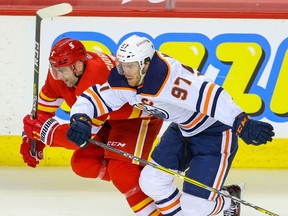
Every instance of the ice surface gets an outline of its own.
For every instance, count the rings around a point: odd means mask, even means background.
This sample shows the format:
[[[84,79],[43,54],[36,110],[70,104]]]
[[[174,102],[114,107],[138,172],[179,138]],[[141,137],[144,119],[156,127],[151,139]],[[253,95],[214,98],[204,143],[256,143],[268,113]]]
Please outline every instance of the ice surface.
[[[93,179],[87,179],[76,176],[69,167],[38,167],[34,169],[29,167],[0,167],[0,215],[3,216],[113,216],[130,216],[134,215],[130,209],[123,195],[118,192],[111,183]],[[287,216],[288,206],[287,207],[288,195],[288,189],[287,185],[288,179],[288,170],[262,170],[232,169],[227,180],[227,184],[246,182],[246,191],[243,199],[248,202],[276,213],[282,216]],[[262,216],[266,215],[250,207],[242,206],[242,211],[241,216]],[[176,179],[175,183],[181,188],[182,180]]]

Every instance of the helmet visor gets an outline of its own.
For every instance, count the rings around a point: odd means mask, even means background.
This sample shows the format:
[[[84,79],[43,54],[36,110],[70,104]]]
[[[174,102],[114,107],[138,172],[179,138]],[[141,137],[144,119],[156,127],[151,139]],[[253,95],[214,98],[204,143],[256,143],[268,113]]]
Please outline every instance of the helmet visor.
[[[51,66],[51,64],[49,64],[49,69],[50,73],[55,80],[60,80],[59,71],[57,68]]]
[[[115,63],[116,67],[117,70],[120,75],[124,75],[124,70],[121,62],[116,59]]]
[[[71,70],[73,74],[73,66],[57,67],[53,67],[50,63],[49,65],[49,70],[52,76],[55,80],[61,80],[61,77],[62,79],[64,75],[65,77],[65,74],[71,73]]]
[[[116,60],[115,63],[117,70],[119,74],[124,75],[124,71],[141,71],[141,68],[138,61],[130,62],[121,62],[118,60]]]

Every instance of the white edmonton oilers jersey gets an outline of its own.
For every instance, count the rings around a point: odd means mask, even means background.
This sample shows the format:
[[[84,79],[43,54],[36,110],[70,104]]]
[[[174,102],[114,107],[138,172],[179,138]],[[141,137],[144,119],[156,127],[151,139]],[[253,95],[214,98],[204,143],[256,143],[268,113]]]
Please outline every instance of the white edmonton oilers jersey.
[[[217,121],[219,121],[228,126],[232,126],[236,116],[243,112],[241,108],[234,102],[229,94],[222,88],[203,75],[199,75],[197,71],[180,63],[176,60],[157,51],[150,63],[149,68],[144,79],[144,84],[135,88],[129,86],[124,76],[119,74],[115,68],[112,69],[108,82],[102,85],[96,85],[89,88],[78,98],[71,111],[71,115],[78,113],[85,113],[92,118],[118,109],[127,102],[136,107],[164,120],[177,123],[182,132],[183,136],[189,136],[194,135],[204,130]]]

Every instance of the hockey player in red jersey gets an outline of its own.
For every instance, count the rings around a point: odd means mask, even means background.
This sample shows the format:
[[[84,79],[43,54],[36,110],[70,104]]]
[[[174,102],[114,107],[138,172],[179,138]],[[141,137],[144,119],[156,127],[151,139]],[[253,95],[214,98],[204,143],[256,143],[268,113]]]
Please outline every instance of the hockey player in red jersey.
[[[172,122],[166,130],[151,155],[153,162],[171,170],[184,172],[187,177],[236,197],[241,198],[242,188],[237,185],[223,186],[238,148],[238,137],[242,138],[247,144],[260,145],[272,140],[274,134],[272,125],[268,123],[251,119],[233,100],[229,94],[221,87],[214,83],[207,77],[200,74],[195,70],[164,54],[155,50],[151,40],[133,34],[121,44],[117,51],[117,67],[112,69],[107,82],[101,86],[95,85],[84,92],[72,107],[70,120],[71,124],[67,134],[68,138],[78,145],[85,143],[90,135],[91,128],[87,121],[79,121],[83,116],[87,119],[99,116],[113,110],[117,110],[124,104],[128,102],[139,109],[145,110],[158,117]],[[215,215],[221,212],[226,216],[240,216],[240,204],[229,198],[184,181],[182,195],[173,183],[173,176],[147,165],[142,171],[139,181],[142,190],[153,199],[163,215],[175,215],[179,216],[186,215],[200,216]],[[91,98],[99,98],[92,102]]]
[[[87,52],[84,46],[80,41],[68,38],[64,38],[56,43],[51,50],[49,60],[50,66],[45,83],[39,94],[38,107],[38,115],[36,119],[31,119],[30,115],[26,115],[23,120],[24,124],[23,140],[20,151],[24,161],[28,166],[35,167],[43,157],[43,150],[46,145],[53,147],[60,147],[75,150],[71,160],[71,165],[74,172],[80,176],[88,178],[97,178],[108,181],[112,181],[115,186],[125,197],[129,205],[135,214],[141,216],[153,215],[154,216],[161,215],[152,199],[143,193],[139,187],[138,180],[143,167],[136,162],[115,153],[107,151],[96,145],[90,144],[85,148],[80,149],[77,145],[67,139],[66,134],[70,124],[61,124],[54,118],[55,112],[64,100],[71,107],[75,103],[76,99],[85,89],[94,84],[103,84],[107,79],[110,73],[110,69],[114,67],[115,64],[113,56],[97,52]],[[153,143],[162,125],[162,121],[127,104],[125,104],[119,111],[111,113],[100,118],[91,120],[92,132],[92,136],[95,140],[106,143],[136,156],[147,160]],[[30,153],[32,139],[37,141],[37,148],[36,155],[32,156]]]

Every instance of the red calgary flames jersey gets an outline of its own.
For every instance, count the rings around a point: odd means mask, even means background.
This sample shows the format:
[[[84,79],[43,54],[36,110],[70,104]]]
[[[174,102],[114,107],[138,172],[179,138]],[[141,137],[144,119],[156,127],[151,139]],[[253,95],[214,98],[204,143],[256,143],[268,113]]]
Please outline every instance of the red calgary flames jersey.
[[[110,133],[107,139],[107,144],[140,157],[147,159],[153,143],[162,125],[162,120],[158,119],[154,117],[148,116],[138,109],[134,108],[128,104],[126,104],[119,110],[92,120],[93,124],[93,128],[98,128],[102,126],[107,119],[110,126],[111,126]],[[72,107],[76,100],[77,96],[81,95],[84,90],[95,84],[102,84],[106,82],[111,70],[115,65],[113,58],[115,57],[101,53],[87,52],[87,64],[84,72],[79,81],[75,87],[68,87],[63,81],[53,79],[52,75],[48,72],[46,81],[39,94],[38,107],[39,112],[47,112],[54,116],[55,112],[64,101],[67,103],[69,107]],[[46,143],[52,147],[59,146],[69,149],[78,149],[78,146],[77,146],[66,138],[66,134],[70,124],[61,124],[55,131],[50,143]],[[105,155],[109,158],[115,158],[125,160],[130,160],[114,153],[106,151]]]

